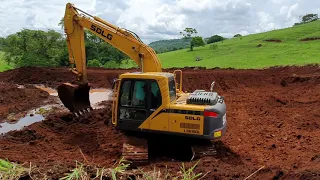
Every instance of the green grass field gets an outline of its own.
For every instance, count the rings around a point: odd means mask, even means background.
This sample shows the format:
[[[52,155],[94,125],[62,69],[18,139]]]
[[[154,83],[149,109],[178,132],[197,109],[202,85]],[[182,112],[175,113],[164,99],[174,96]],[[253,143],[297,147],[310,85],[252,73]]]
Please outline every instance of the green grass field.
[[[4,54],[5,53],[0,51],[0,72],[1,72],[8,70],[13,68],[5,62],[3,58]]]
[[[177,67],[191,67],[200,66],[209,68],[218,67],[223,68],[252,69],[286,65],[300,65],[320,63],[320,40],[317,40],[302,42],[298,40],[311,37],[320,37],[320,21],[316,21],[311,23],[279,30],[272,31],[235,38],[229,39],[222,42],[214,43],[219,47],[216,49],[211,49],[209,44],[203,47],[194,48],[194,51],[190,52],[186,49],[164,53],[158,55],[162,63],[164,68]],[[278,43],[264,41],[271,39],[278,39],[283,42]],[[197,56],[201,57],[202,61],[195,61]],[[261,43],[262,47],[256,47]]]
[[[218,47],[214,49],[211,48],[212,44],[194,48],[194,51],[189,52],[188,49],[179,50],[160,54],[158,56],[162,63],[163,68],[170,68],[175,67],[179,68],[188,67],[195,67],[195,66],[211,68],[217,67],[224,68],[249,69],[265,68],[275,66],[297,65],[316,64],[320,64],[320,40],[306,41],[300,41],[300,39],[309,38],[320,38],[320,20],[314,22],[293,27],[256,34],[236,38],[232,38],[221,42],[213,43]],[[121,68],[130,68],[136,66],[136,65],[131,59],[127,64],[125,60],[120,66],[110,62],[110,67]],[[13,68],[3,60],[4,53],[0,51],[0,72]],[[265,40],[281,40],[281,42],[268,42]],[[196,61],[196,57],[201,57],[202,61]],[[262,45],[259,48],[258,45]]]

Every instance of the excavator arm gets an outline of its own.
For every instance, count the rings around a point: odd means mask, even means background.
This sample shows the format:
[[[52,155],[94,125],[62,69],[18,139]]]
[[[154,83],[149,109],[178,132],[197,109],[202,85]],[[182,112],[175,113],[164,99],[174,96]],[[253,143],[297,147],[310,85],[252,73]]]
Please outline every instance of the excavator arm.
[[[143,72],[161,72],[162,70],[161,64],[154,50],[145,44],[132,32],[126,29],[122,29],[107,22],[98,17],[90,15],[77,8],[70,3],[69,2],[66,6],[64,21],[65,32],[67,36],[67,39],[69,51],[69,58],[71,64],[75,63],[78,67],[77,68],[78,73],[83,76],[83,81],[86,81],[86,61],[84,35],[84,29],[88,30],[125,54],[129,57],[136,62]],[[80,15],[78,11],[85,13]]]
[[[122,29],[107,22],[98,17],[89,14],[77,8],[72,3],[67,3],[65,11],[64,22],[64,27],[69,55],[69,61],[71,65],[71,71],[79,76],[75,84],[65,83],[58,87],[58,93],[59,97],[65,106],[72,112],[82,112],[91,109],[89,98],[89,92],[90,88],[88,84],[86,61],[84,29],[88,30],[103,40],[119,50],[135,61],[143,72],[161,72],[162,70],[161,64],[154,50],[142,42],[139,37],[129,30]],[[78,13],[82,11],[82,14]]]

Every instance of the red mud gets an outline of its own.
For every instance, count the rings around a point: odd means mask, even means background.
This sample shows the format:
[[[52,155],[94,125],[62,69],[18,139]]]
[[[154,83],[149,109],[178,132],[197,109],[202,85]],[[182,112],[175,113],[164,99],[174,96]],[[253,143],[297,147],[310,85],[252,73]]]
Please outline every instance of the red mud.
[[[62,83],[66,82],[71,82],[76,80],[76,75],[70,72],[68,68],[34,68],[27,67],[13,70],[6,71],[0,74],[0,79],[5,82],[23,84],[42,84],[48,87],[56,88]],[[88,71],[88,81],[92,83],[92,87],[95,88],[103,87],[106,88],[111,87],[112,81],[120,73],[122,73],[133,70],[113,70],[107,71],[101,68],[89,68]]]
[[[218,144],[219,157],[206,157],[201,159],[195,172],[209,173],[202,179],[243,179],[264,165],[264,168],[249,179],[320,179],[320,68],[316,66],[306,66],[304,67],[283,67],[260,70],[230,70],[216,69],[212,70],[204,69],[199,70],[183,69],[183,90],[192,91],[198,88],[209,90],[212,80],[216,82],[215,91],[224,96],[227,104],[227,133]],[[9,133],[0,139],[0,158],[7,158],[12,161],[22,162],[31,162],[42,167],[48,167],[59,166],[53,173],[47,175],[58,178],[75,165],[75,160],[83,162],[93,162],[101,166],[110,166],[120,158],[121,147],[123,136],[105,123],[110,117],[110,104],[107,108],[94,111],[90,117],[84,118],[79,122],[74,122],[65,114],[53,114],[45,121],[36,123],[23,130]],[[18,72],[23,73],[23,69],[0,73],[0,77],[12,82],[29,83],[38,83],[42,81],[53,86],[61,82],[72,80],[66,73],[67,69],[50,69],[34,68],[33,74],[43,74],[37,77],[21,78]],[[89,77],[94,86],[110,87],[111,80],[127,70],[118,70],[90,69]],[[144,170],[153,170],[154,166],[164,171],[168,168],[170,173],[176,173],[182,163],[162,160],[143,167]],[[48,78],[42,75],[49,72],[56,78]],[[196,162],[188,163],[188,167]]]
[[[0,122],[2,122],[4,118],[6,118],[8,114],[15,113],[13,114],[18,113],[22,111],[28,110],[34,107],[36,107],[42,104],[43,104],[44,99],[45,101],[49,96],[48,92],[42,91],[40,90],[35,87],[31,86],[27,86],[24,88],[18,88],[18,85],[16,85],[8,83],[0,83]]]

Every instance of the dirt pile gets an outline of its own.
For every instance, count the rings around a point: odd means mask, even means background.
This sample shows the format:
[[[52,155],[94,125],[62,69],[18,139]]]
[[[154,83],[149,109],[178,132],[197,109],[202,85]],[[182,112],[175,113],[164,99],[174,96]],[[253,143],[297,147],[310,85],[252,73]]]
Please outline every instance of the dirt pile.
[[[1,122],[6,118],[8,114],[14,113],[14,114],[18,113],[22,111],[28,110],[34,107],[36,107],[42,104],[44,104],[44,100],[48,99],[49,98],[49,94],[48,93],[37,88],[33,86],[19,86],[14,84],[6,83],[2,83],[4,82],[0,83],[0,122]]]
[[[215,90],[225,97],[227,105],[227,134],[217,143],[219,157],[205,157],[200,160],[196,172],[208,173],[204,179],[243,179],[264,165],[264,168],[252,177],[252,179],[319,179],[320,159],[320,118],[319,114],[320,100],[320,68],[316,66],[307,66],[303,67],[280,67],[261,70],[205,69],[194,70],[191,68],[183,69],[183,84],[184,90],[193,91],[199,88],[209,90],[212,81],[216,81]],[[112,165],[120,156],[122,142],[124,137],[110,126],[106,125],[106,121],[110,120],[110,103],[104,102],[107,108],[96,110],[90,116],[83,118],[78,122],[71,120],[68,114],[51,114],[46,121],[36,123],[23,130],[9,133],[0,139],[0,158],[7,158],[12,161],[29,162],[51,168],[55,165],[60,165],[54,176],[66,171],[75,165],[75,160],[93,162],[99,165]],[[8,77],[9,82],[32,83],[40,82],[37,78],[46,83],[54,86],[61,82],[72,79],[65,74],[66,70],[62,69],[51,69],[51,74],[61,74],[61,77],[49,78],[41,76],[30,79],[18,78],[19,74],[15,71],[0,73],[0,77]],[[126,72],[128,70],[117,70],[89,69],[89,75],[94,86],[110,87],[110,81],[120,73]],[[141,168],[145,170],[151,170],[155,167],[163,172],[175,173],[180,170],[181,162],[161,159]],[[46,72],[46,70],[34,68],[34,71]],[[159,151],[167,150],[171,147],[162,147]],[[188,167],[195,164],[187,162]]]
[[[111,112],[109,108],[105,108],[103,109],[95,110],[89,115],[80,118],[75,121],[69,113],[59,114],[53,114],[47,117],[45,121],[36,123],[33,124],[21,131],[12,131],[0,138],[0,154],[1,158],[7,158],[13,161],[22,163],[31,161],[34,164],[41,166],[52,167],[56,165],[62,164],[67,167],[74,167],[76,162],[93,162],[102,166],[110,167],[118,160],[121,154],[122,142],[122,135],[111,127],[105,124],[105,120],[111,118]],[[69,169],[61,169],[66,171]]]
[[[27,67],[21,68],[7,71],[0,73],[0,79],[5,82],[13,83],[18,84],[41,84],[45,86],[53,88],[57,88],[61,83],[68,82],[73,82],[78,78],[71,72],[70,72],[68,68],[57,68]],[[108,70],[100,68],[89,68],[87,72],[88,72],[88,80],[91,84],[93,88],[99,88],[103,87],[106,88],[110,88],[112,84],[112,80],[117,77],[121,73],[129,71],[134,71],[132,70]]]

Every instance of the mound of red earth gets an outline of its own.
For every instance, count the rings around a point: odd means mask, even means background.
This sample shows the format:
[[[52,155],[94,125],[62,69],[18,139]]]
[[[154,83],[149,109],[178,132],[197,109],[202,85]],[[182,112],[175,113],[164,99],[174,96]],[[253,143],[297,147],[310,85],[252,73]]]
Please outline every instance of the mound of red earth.
[[[71,73],[68,68],[52,68],[30,67],[25,67],[17,69],[10,70],[0,73],[0,79],[5,82],[21,84],[41,84],[45,86],[53,88],[57,88],[61,84],[65,82],[74,82],[77,78],[75,74]],[[118,74],[123,73],[129,71],[133,71],[133,69],[127,70],[108,70],[100,68],[89,68],[88,71],[88,81],[92,83],[92,88],[111,87],[112,80],[118,76]]]
[[[22,111],[28,110],[34,107],[38,107],[40,105],[44,103],[44,100],[48,99],[49,95],[47,92],[40,90],[37,88],[33,86],[29,86],[19,87],[18,85],[7,83],[0,83],[0,122],[2,122],[4,118],[6,118],[8,114],[14,113],[14,114],[18,113]]]
[[[202,179],[244,179],[259,168],[264,167],[249,179],[320,179],[320,90],[320,66],[306,66],[302,67],[279,67],[260,70],[206,69],[183,69],[183,90],[192,91],[199,89],[209,90],[211,82],[215,81],[215,90],[226,98],[227,110],[227,134],[217,143],[218,157],[202,157],[195,171],[208,174]],[[104,122],[110,120],[110,103],[105,109],[95,110],[92,114],[77,121],[72,120],[68,114],[51,114],[45,121],[36,123],[23,130],[11,132],[0,138],[0,158],[7,158],[12,161],[22,162],[31,162],[43,167],[58,167],[49,172],[49,176],[58,177],[75,165],[75,160],[93,163],[102,166],[111,166],[120,156],[123,139],[123,135]],[[37,83],[41,82],[55,86],[62,82],[73,80],[67,74],[67,69],[53,69],[36,68],[32,69],[21,69],[0,73],[0,77],[5,81],[24,83]],[[96,87],[110,87],[110,81],[120,73],[136,70],[120,70],[88,69],[90,81]],[[153,161],[148,165],[141,168],[152,171],[154,167],[159,168],[164,172],[175,173],[180,170],[181,161],[161,160]],[[18,72],[23,73],[28,70],[32,70],[35,75],[31,78],[21,78]],[[48,72],[56,78],[50,78],[42,75]],[[188,168],[195,163],[195,162],[185,162]],[[171,147],[164,147],[157,150],[164,151]]]
[[[41,167],[52,168],[57,165],[58,168],[54,174],[49,174],[50,177],[61,176],[76,165],[76,161],[86,163],[91,163],[98,164],[102,166],[111,167],[119,158],[121,154],[122,142],[120,132],[115,131],[111,126],[106,125],[104,121],[110,118],[110,109],[107,105],[107,108],[95,110],[91,113],[76,120],[68,113],[62,114],[53,114],[48,116],[45,121],[36,123],[33,124],[20,131],[12,131],[0,138],[1,145],[0,150],[1,158],[6,158],[12,161],[21,163],[28,162],[32,162],[33,164]],[[49,169],[45,169],[44,171],[49,171]]]

